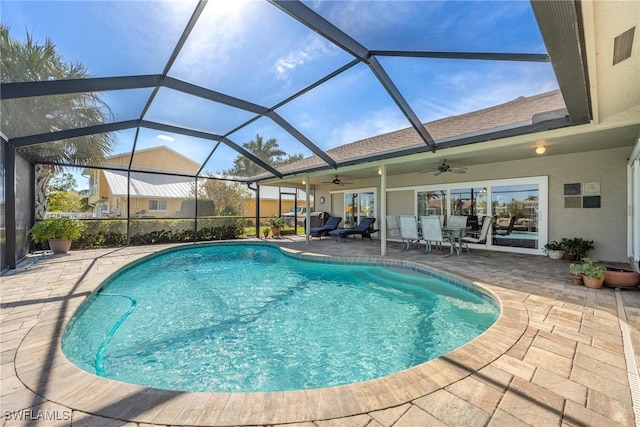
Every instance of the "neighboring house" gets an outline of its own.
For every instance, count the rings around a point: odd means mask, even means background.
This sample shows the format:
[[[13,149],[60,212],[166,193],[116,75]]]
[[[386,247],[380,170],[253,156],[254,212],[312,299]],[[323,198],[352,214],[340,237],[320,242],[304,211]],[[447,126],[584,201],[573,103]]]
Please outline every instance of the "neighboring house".
[[[86,169],[82,174],[89,177],[89,204],[94,207],[94,218],[127,218],[127,195],[131,198],[129,217],[146,217],[163,218],[179,216],[182,200],[194,197],[194,178],[172,175],[163,175],[156,173],[160,171],[178,174],[195,174],[201,168],[199,164],[166,146],[160,146],[135,152],[133,166],[139,170],[147,170],[151,173],[137,172],[130,172],[130,184],[127,189],[127,171],[117,169],[128,166],[130,159],[130,153],[111,156],[105,159],[101,166],[109,169]]]
[[[130,173],[130,184],[127,191],[127,170],[115,170],[128,165],[130,157],[128,153],[108,157],[101,166],[110,169],[85,169],[83,175],[89,177],[89,204],[94,207],[93,217],[98,218],[126,218],[127,206],[127,195],[130,196],[129,216],[141,218],[164,218],[187,217],[194,214],[181,212],[182,201],[195,197],[195,185],[193,177],[178,176],[181,174],[195,175],[200,168],[199,164],[166,146],[160,146],[135,152],[134,167],[138,170],[144,170],[150,173],[138,171]],[[305,206],[306,195],[304,191],[293,188],[283,188],[267,186],[260,186],[260,217],[266,217],[287,212],[295,206],[296,196],[298,200],[297,206]],[[242,216],[254,218],[256,210],[254,193],[250,191],[249,196],[244,196]],[[226,185],[234,185],[246,188],[246,184],[226,181]],[[167,171],[178,175],[166,175]]]

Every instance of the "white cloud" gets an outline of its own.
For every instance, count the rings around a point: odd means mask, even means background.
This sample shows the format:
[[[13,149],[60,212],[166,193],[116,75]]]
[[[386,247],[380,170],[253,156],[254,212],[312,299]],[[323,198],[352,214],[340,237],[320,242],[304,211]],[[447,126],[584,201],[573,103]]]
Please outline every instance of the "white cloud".
[[[360,117],[354,120],[342,122],[329,133],[331,135],[328,142],[329,147],[323,147],[327,149],[354,142],[371,137],[384,134],[411,126],[406,119],[400,114],[398,110],[390,109],[386,109],[370,113],[364,120]]]
[[[305,43],[302,43],[303,49],[290,52],[290,53],[277,59],[273,67],[273,69],[278,79],[286,80],[290,73],[294,72],[299,67],[305,64],[334,55],[337,49],[325,40],[313,35],[312,37],[308,37]]]

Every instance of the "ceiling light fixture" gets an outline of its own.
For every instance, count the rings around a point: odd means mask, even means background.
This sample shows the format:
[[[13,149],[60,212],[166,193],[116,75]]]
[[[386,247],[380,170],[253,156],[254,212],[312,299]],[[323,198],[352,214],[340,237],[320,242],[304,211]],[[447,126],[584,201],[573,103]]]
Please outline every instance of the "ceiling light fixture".
[[[544,153],[545,153],[546,149],[543,145],[538,145],[535,150],[536,154],[540,155]]]
[[[303,179],[302,181],[302,185],[306,185],[306,180]]]
[[[380,175],[381,177],[382,173],[382,169],[379,167],[377,170],[378,175]]]

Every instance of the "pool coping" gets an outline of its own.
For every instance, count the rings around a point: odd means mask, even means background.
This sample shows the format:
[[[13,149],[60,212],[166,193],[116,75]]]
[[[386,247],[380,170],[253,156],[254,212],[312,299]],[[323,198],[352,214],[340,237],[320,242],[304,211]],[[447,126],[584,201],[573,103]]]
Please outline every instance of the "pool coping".
[[[152,424],[206,426],[265,425],[327,420],[357,415],[399,406],[449,386],[475,373],[500,357],[516,344],[525,333],[529,319],[524,303],[509,290],[484,283],[469,281],[500,304],[501,312],[495,324],[474,340],[441,357],[384,377],[363,382],[326,388],[294,391],[234,393],[169,391],[134,385],[96,376],[85,371],[70,362],[61,350],[61,341],[64,330],[73,315],[83,302],[77,298],[65,303],[63,311],[49,310],[28,333],[18,348],[15,360],[16,374],[29,389],[47,399],[75,410],[118,420]],[[274,244],[262,243],[279,248],[285,253],[294,257],[325,262],[351,262],[412,268],[421,271],[434,269],[413,262],[391,259],[372,260],[361,257],[335,257],[282,248]],[[110,274],[98,274],[82,283],[77,291],[94,292],[110,277],[148,256],[141,256]],[[463,282],[468,280],[442,271],[445,276],[458,278]],[[166,250],[171,251],[187,246],[180,245]],[[221,242],[212,244],[235,244]],[[253,245],[261,242],[246,242]]]

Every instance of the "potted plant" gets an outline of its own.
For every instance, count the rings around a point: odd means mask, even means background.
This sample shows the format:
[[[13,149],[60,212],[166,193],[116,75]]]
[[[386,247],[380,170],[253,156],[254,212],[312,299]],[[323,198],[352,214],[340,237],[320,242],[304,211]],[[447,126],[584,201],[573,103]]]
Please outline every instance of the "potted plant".
[[[264,238],[267,239],[271,230],[271,228],[269,227],[264,227],[262,230]]]
[[[596,264],[597,261],[592,259],[588,257],[584,257],[582,265],[584,285],[589,288],[597,289],[602,287],[604,280],[606,267]]]
[[[272,216],[266,222],[269,227],[271,227],[271,231],[274,238],[279,238],[281,234],[281,230],[286,226],[286,224],[285,220],[277,216]]]
[[[34,241],[40,243],[48,242],[50,249],[55,253],[67,253],[71,246],[72,241],[80,237],[84,228],[84,224],[77,220],[69,218],[50,218],[38,222],[31,228],[30,232]]]
[[[582,285],[583,283],[583,269],[581,264],[570,264],[569,269],[572,282],[572,284],[577,285]]]
[[[550,259],[561,259],[563,255],[562,248],[562,244],[561,246],[560,242],[555,241],[551,241],[544,245],[543,249],[545,253],[549,256]]]
[[[582,238],[577,237],[575,238],[562,238],[560,242],[561,249],[564,254],[564,259],[571,260],[582,260],[593,247],[593,242]]]

